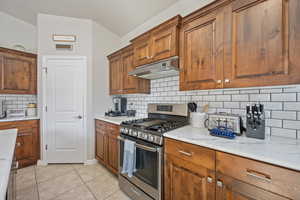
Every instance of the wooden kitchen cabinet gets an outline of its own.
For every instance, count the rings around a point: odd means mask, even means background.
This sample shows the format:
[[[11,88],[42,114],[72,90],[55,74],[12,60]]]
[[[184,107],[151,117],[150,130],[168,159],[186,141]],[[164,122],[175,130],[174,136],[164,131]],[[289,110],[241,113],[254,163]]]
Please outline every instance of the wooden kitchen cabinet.
[[[18,129],[18,136],[17,134],[15,153],[20,168],[36,164],[38,160],[39,158],[40,160],[40,147],[39,126],[39,120],[29,120],[27,121],[3,122],[0,122],[0,130],[11,129]]]
[[[180,90],[187,90],[211,89],[224,88],[232,88],[279,85],[296,84],[300,84],[300,76],[298,75],[300,71],[300,53],[299,49],[300,41],[299,37],[296,36],[300,34],[300,25],[296,22],[299,18],[300,8],[298,0],[218,0],[183,18],[180,34],[180,65],[181,69],[180,78]]]
[[[300,83],[300,79],[299,75],[300,69],[300,64],[299,59],[289,55],[296,55],[300,56],[300,51],[296,52],[295,46],[300,44],[299,38],[294,36],[300,34],[300,25],[294,21],[299,18],[300,9],[298,0],[267,0],[263,1],[257,0],[248,0],[240,1],[236,0],[231,5],[230,11],[225,18],[226,24],[233,28],[226,32],[225,36],[224,57],[228,62],[224,66],[224,88],[248,87],[259,86],[281,85],[294,84]]]
[[[110,64],[110,95],[122,94],[145,93],[150,93],[150,81],[145,79],[143,79],[128,75],[128,72],[133,71],[135,68],[133,62],[133,49],[132,45],[130,45],[108,56]]]
[[[122,58],[120,52],[116,53],[116,54],[109,56],[109,75],[110,91],[110,95],[117,94],[122,94],[123,88],[123,83],[122,85],[123,77],[123,73]]]
[[[181,49],[180,56],[181,54],[180,65],[181,70],[180,73],[180,90],[190,90],[209,89],[222,88],[222,77],[223,57],[222,53],[223,33],[223,17],[224,13],[223,8],[215,10],[204,16],[195,18],[196,13],[187,18],[184,19],[180,34],[180,45]]]
[[[17,51],[4,48],[0,48],[0,94],[37,94],[37,56],[34,54]]]
[[[131,41],[133,45],[134,49],[134,66],[138,67],[139,66],[151,63],[168,58],[179,55],[179,31],[181,20],[181,16],[178,15],[161,24],[138,37],[132,40]]]
[[[118,141],[117,137],[119,136],[119,126],[99,120],[95,120],[95,128],[96,132],[95,134],[96,140],[95,138],[96,153],[95,151],[96,158],[99,162],[107,168],[113,173],[117,175],[118,173]]]
[[[217,173],[217,179],[216,196],[216,200],[259,200],[263,199],[270,200],[287,200],[290,199],[267,191],[253,185],[248,184],[234,178]]]
[[[165,200],[200,200],[215,200],[215,167],[214,163],[215,159],[215,152],[211,150],[203,148],[199,148],[192,145],[180,142],[173,140],[165,139],[165,157],[164,190],[164,194]]]
[[[207,148],[178,141],[171,139],[165,139],[165,155],[164,192],[165,200],[194,200],[205,199],[228,200],[284,200],[291,199],[296,200],[300,199],[300,172],[295,171],[230,154],[217,151]]]

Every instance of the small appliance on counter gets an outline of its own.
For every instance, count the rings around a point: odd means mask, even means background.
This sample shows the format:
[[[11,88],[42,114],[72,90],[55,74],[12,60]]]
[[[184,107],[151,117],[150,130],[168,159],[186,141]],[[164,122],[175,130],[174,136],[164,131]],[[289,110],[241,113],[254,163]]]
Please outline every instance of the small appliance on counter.
[[[127,116],[127,98],[121,97],[113,97],[113,109],[105,113],[105,116],[115,117],[122,116]]]
[[[27,105],[26,112],[26,116],[31,117],[37,116],[37,105],[34,103],[30,103]]]
[[[265,139],[265,120],[264,105],[262,104],[255,104],[253,105],[247,105],[246,110],[247,111],[246,122],[247,129],[246,134],[247,137],[259,139]]]
[[[7,117],[9,118],[20,117],[24,117],[26,116],[26,112],[25,109],[8,109],[7,112]]]
[[[209,114],[208,117],[209,118],[205,121],[205,125],[208,130],[209,130],[211,135],[214,136],[226,138],[230,139],[234,139],[237,136],[241,136],[243,131],[242,121],[240,116],[238,115],[229,114],[225,113],[217,113],[213,114]]]
[[[6,118],[6,111],[4,109],[4,100],[0,100],[0,119],[2,119]]]

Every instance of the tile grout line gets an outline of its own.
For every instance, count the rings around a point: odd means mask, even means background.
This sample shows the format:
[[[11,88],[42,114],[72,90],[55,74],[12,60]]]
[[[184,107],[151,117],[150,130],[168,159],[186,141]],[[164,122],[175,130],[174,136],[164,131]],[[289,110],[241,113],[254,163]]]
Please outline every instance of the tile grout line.
[[[86,183],[82,178],[75,167],[72,166],[72,167],[77,175],[78,175],[80,179],[83,183],[84,185],[92,195],[95,200],[97,200],[97,197],[96,196],[91,190]]]

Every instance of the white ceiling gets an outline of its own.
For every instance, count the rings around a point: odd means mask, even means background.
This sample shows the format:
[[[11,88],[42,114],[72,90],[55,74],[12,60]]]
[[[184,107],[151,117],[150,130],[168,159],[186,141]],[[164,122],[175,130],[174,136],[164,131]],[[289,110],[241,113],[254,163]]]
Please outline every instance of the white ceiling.
[[[150,18],[179,0],[0,0],[0,10],[34,25],[36,25],[37,17],[37,13],[41,13],[64,16],[92,19],[99,23],[120,36],[122,36],[129,32]]]

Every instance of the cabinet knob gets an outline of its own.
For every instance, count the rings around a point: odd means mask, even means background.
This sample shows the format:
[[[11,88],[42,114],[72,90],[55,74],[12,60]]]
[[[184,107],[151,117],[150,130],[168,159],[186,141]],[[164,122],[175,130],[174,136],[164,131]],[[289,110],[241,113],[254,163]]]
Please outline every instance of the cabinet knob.
[[[213,181],[214,180],[210,177],[207,177],[207,181],[208,183],[212,183]]]
[[[17,147],[20,147],[21,145],[21,143],[19,141],[17,144]]]
[[[217,186],[219,187],[223,187],[223,182],[219,180],[217,182]]]
[[[230,80],[229,79],[225,79],[224,82],[226,83],[230,83]]]
[[[216,80],[217,84],[221,84],[222,82],[222,80],[217,80],[217,82]]]

